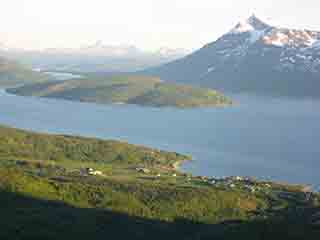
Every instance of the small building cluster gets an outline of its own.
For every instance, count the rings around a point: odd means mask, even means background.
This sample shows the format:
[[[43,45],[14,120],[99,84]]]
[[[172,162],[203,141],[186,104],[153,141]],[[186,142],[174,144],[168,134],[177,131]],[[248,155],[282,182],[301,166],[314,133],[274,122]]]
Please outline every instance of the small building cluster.
[[[211,177],[211,178],[203,176],[197,176],[199,177],[195,177],[195,179],[200,180],[207,183],[215,186],[234,189],[235,188],[246,190],[253,193],[257,191],[268,189],[272,187],[270,184],[266,183],[260,183],[254,179],[253,178],[236,176],[227,177],[223,178]]]
[[[104,175],[102,171],[96,170],[95,170],[92,168],[82,168],[84,169],[80,169],[80,171],[81,175],[85,175],[98,176],[102,176]]]

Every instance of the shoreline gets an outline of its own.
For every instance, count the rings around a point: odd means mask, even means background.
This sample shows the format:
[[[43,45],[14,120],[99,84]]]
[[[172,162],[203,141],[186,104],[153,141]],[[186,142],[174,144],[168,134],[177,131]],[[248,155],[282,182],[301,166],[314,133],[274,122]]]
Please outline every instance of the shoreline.
[[[21,87],[21,85],[18,86],[1,88],[0,89],[3,93],[13,96],[20,97],[28,97],[32,98],[33,97],[63,101],[79,103],[93,104],[101,106],[134,106],[143,108],[156,109],[164,109],[185,110],[206,109],[220,109],[234,106],[233,102],[229,103],[215,104],[209,105],[189,106],[167,105],[142,104],[139,104],[127,102],[116,102],[104,103],[96,101],[91,101],[72,99],[61,98],[42,96],[26,95],[14,93],[9,90],[15,89]]]
[[[229,175],[231,176],[220,177],[200,175],[193,175],[191,171],[181,171],[180,166],[185,162],[189,161],[193,161],[192,156],[184,155],[185,157],[184,159],[178,160],[174,162],[169,165],[160,165],[159,167],[167,171],[175,172],[180,175],[187,176],[187,175],[195,179],[200,179],[209,183],[211,180],[215,181],[219,181],[227,183],[231,180],[237,182],[244,182],[248,180],[254,182],[258,184],[270,184],[276,186],[295,189],[301,192],[306,193],[319,193],[319,191],[312,186],[307,184],[288,183],[274,180],[270,179],[266,180],[264,179],[260,179],[256,177],[249,176],[235,176]],[[24,131],[29,131],[33,133],[49,135],[60,136],[59,134],[45,133],[40,133],[36,131],[25,130],[8,126],[3,125],[3,127]],[[85,139],[92,139],[92,137],[90,138],[81,136],[73,135],[66,135],[73,137],[79,137]],[[117,141],[119,140],[102,139],[108,141]],[[142,145],[132,144],[134,146],[140,146]],[[93,139],[100,139],[100,138],[93,137]],[[143,145],[142,147],[148,147]],[[241,178],[243,180],[237,180]]]
[[[247,182],[254,182],[255,184],[268,186],[268,188],[272,186],[275,187],[283,188],[287,191],[290,189],[306,194],[319,194],[320,192],[320,191],[314,188],[313,186],[306,184],[289,183],[278,181],[271,179],[267,180],[254,177],[250,176],[233,176],[217,177],[200,175],[194,176],[191,171],[182,172],[180,168],[181,164],[182,164],[186,161],[192,161],[187,159],[188,160],[182,160],[178,161],[173,164],[173,170],[183,175],[190,174],[192,178],[196,179],[200,179],[205,182],[210,183],[214,185],[216,182],[221,181],[219,182],[224,182],[225,186],[231,186],[234,184],[238,184],[240,183],[244,184]]]
[[[269,180],[259,178],[254,176],[233,176],[229,175],[231,176],[225,176],[217,179],[226,179],[224,180],[235,178],[249,179],[253,179],[258,183],[264,183],[276,185],[286,187],[298,188],[301,192],[306,193],[320,193],[320,191],[318,190],[313,186],[309,184],[294,183],[290,183],[281,181],[278,181],[274,179],[267,179]],[[187,171],[183,172],[180,168],[183,163],[189,161],[193,161],[192,157],[189,159],[179,160],[172,164],[171,166],[172,170],[182,174],[189,174],[196,178],[200,178],[205,179],[216,178],[214,177],[210,177],[203,175],[193,176],[192,172],[191,171]]]
[[[170,168],[171,166],[171,170],[188,174],[192,174],[192,171],[183,171],[181,168],[182,164],[187,161],[190,161],[190,159],[186,159],[184,160],[178,161],[172,164],[173,165],[168,167]],[[317,188],[315,184],[315,186],[311,185],[311,186],[307,183],[297,184],[293,182],[291,183],[292,182],[288,183],[284,182],[281,184],[292,185],[301,185],[305,186],[306,189],[310,189],[310,187],[312,191],[316,191],[317,192],[319,191],[319,187]],[[2,88],[0,90],[1,90],[0,94],[3,93],[14,96],[18,96],[17,95],[11,94],[6,91],[8,89]],[[277,182],[277,180],[273,179],[268,179],[268,181]],[[78,134],[77,134],[74,136],[83,136]],[[263,181],[263,179],[259,179],[259,181]],[[93,138],[98,138],[95,136],[93,136]],[[136,142],[135,145],[138,145]],[[24,130],[28,130],[30,129],[26,129]],[[55,133],[51,133],[49,134],[53,134]],[[107,140],[110,138],[105,139]],[[234,104],[236,104],[235,102]],[[7,125],[6,123],[5,125]],[[73,135],[72,133],[71,135]],[[106,138],[102,138],[104,139]],[[146,146],[148,146],[147,144]],[[92,136],[91,137],[92,139]]]

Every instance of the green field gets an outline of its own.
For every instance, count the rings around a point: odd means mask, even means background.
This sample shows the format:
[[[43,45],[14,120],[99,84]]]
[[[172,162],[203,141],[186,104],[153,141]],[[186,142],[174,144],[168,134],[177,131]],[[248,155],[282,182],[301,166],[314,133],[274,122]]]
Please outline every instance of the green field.
[[[294,186],[250,180],[256,191],[249,191],[246,187],[247,183],[234,180],[232,187],[223,183],[214,184],[202,178],[179,172],[173,166],[177,163],[191,158],[182,154],[167,152],[121,142],[69,136],[39,134],[0,126],[0,201],[1,205],[0,232],[0,239],[166,239],[318,239],[320,232],[318,221],[320,196],[315,192],[307,199],[302,186]],[[96,176],[81,172],[87,167],[103,172]]]
[[[216,91],[209,89],[193,87],[185,85],[169,84],[161,82],[161,80],[157,78],[142,76],[118,76],[100,77],[92,75],[88,75],[80,79],[42,83],[30,85],[8,90],[10,93],[27,96],[34,96],[54,98],[58,98],[77,101],[92,102],[102,104],[108,104],[112,103],[121,104],[133,104],[156,107],[167,107],[169,106],[182,108],[195,107],[207,107],[227,105],[231,104],[231,100]]]

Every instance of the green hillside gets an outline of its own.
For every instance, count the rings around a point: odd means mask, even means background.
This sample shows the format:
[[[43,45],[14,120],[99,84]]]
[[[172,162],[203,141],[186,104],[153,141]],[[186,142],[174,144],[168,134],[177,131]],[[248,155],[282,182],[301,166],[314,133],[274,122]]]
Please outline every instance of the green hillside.
[[[36,72],[24,67],[13,61],[0,57],[0,87],[10,87],[23,84],[27,84],[44,81],[48,79],[46,75]]]
[[[106,77],[88,76],[83,79],[76,79],[56,82],[42,83],[30,85],[8,90],[10,93],[27,96],[34,96],[54,98],[58,98],[77,101],[92,102],[103,104],[117,103],[122,104],[134,104],[157,107],[171,106],[184,108],[185,107],[216,106],[231,104],[231,102],[228,98],[213,90],[182,85],[171,84],[163,83],[157,78],[141,76],[120,76]]]
[[[320,200],[318,193],[306,195],[303,190],[303,186],[292,186],[255,180],[227,180],[214,184],[205,178],[182,173],[173,168],[174,164],[190,157],[175,153],[171,153],[115,141],[108,141],[77,137],[40,134],[3,127],[0,127],[0,201],[1,207],[0,230],[0,239],[129,239],[247,239],[251,240],[268,239],[318,239],[320,232],[319,224]],[[83,170],[89,168],[102,172],[96,175]],[[247,188],[248,184],[257,191]]]
[[[0,127],[0,159],[20,160],[18,159],[59,162],[71,164],[75,162],[79,163],[83,162],[97,164],[108,164],[115,163],[118,165],[138,164],[147,165],[167,165],[174,164],[175,162],[189,159],[190,157],[174,153],[170,153],[140,146],[135,146],[124,142],[114,141],[105,141],[97,139],[65,136],[55,136],[43,134],[37,134],[9,128]]]

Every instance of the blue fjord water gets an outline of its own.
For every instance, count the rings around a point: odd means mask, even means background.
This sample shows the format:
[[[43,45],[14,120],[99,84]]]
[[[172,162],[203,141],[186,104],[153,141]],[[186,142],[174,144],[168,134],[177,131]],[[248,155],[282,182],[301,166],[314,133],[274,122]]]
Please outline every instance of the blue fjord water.
[[[311,184],[317,188],[320,181],[318,170],[320,166],[320,133],[319,124],[320,120],[319,101],[260,98],[251,96],[241,95],[231,96],[239,103],[231,107],[219,108],[181,109],[167,108],[149,108],[130,105],[102,105],[32,97],[24,97],[11,95],[2,90],[0,94],[0,124],[31,130],[43,132],[79,135],[127,141],[131,143],[144,145],[193,155],[194,161],[182,164],[182,169],[198,175],[217,176],[227,176],[231,175],[254,176],[264,179],[269,179],[293,183]]]

